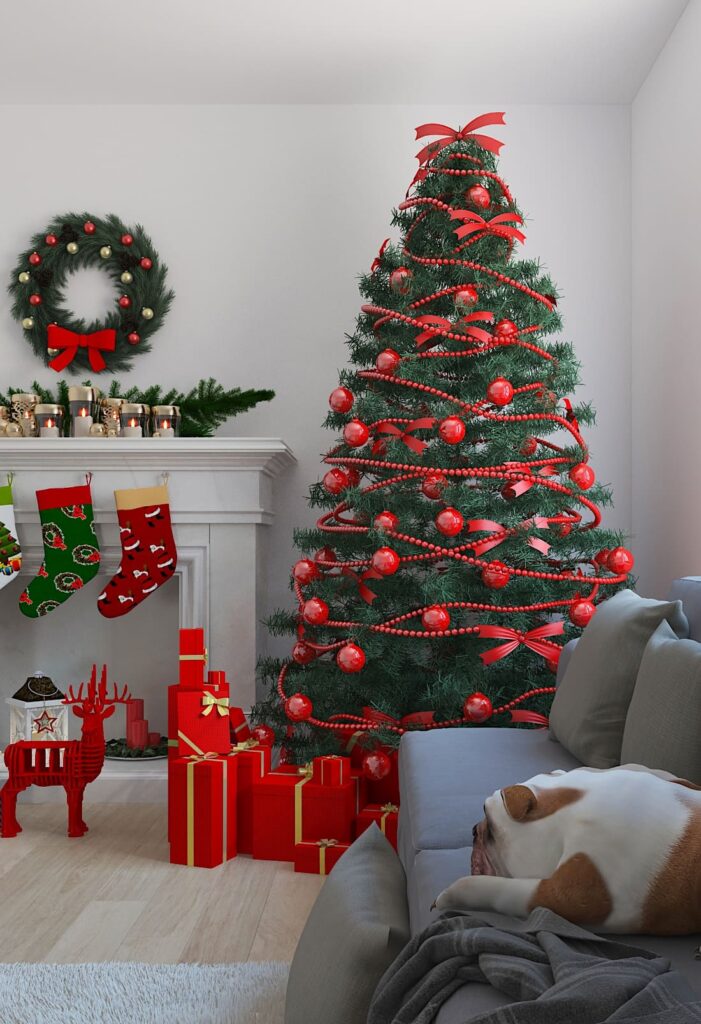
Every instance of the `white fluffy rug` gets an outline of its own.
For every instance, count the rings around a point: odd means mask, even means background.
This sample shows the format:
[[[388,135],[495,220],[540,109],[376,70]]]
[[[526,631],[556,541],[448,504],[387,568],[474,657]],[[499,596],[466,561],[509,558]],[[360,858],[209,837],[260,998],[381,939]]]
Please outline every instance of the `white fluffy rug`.
[[[164,965],[122,962],[68,965],[38,964],[0,964],[0,1019],[3,1024],[283,1024],[284,998],[289,965],[271,962],[212,965]]]

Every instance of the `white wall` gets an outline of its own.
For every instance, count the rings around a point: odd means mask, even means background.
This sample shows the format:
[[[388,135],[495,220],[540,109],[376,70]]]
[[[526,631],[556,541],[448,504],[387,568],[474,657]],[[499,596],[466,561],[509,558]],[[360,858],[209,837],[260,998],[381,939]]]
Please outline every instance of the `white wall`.
[[[675,576],[701,573],[701,536],[698,529],[701,485],[699,380],[701,376],[701,340],[699,302],[701,215],[698,184],[701,179],[701,138],[698,125],[698,100],[701,93],[701,67],[698,52],[701,35],[701,3],[688,6],[633,103],[633,486],[632,521],[641,592],[662,596]]]
[[[416,167],[413,127],[430,119],[458,125],[479,111],[462,107],[0,107],[0,135],[5,141],[0,169],[0,265],[8,274],[30,235],[63,208],[118,213],[126,222],[142,221],[168,265],[177,297],[169,322],[124,381],[143,385],[156,381],[184,387],[209,374],[230,385],[274,387],[277,399],[226,425],[227,433],[282,436],[295,450],[300,464],[279,489],[279,519],[272,529],[268,604],[287,604],[292,526],[313,522],[303,499],[330,439],[319,427],[326,413],[326,399],[346,358],[344,332],[352,330],[359,305],[356,278],[370,263],[389,228],[391,207],[400,201]],[[598,427],[589,434],[597,476],[615,486],[616,505],[606,522],[624,529],[630,528],[630,111],[626,106],[512,107],[498,136],[506,141],[501,170],[529,216],[527,252],[540,257],[560,286],[566,330],[582,361],[582,397],[592,400],[599,413]],[[53,374],[36,362],[11,316],[5,291],[0,289],[0,330],[4,339],[2,385],[52,380]],[[659,134],[666,121],[662,116],[652,126]]]

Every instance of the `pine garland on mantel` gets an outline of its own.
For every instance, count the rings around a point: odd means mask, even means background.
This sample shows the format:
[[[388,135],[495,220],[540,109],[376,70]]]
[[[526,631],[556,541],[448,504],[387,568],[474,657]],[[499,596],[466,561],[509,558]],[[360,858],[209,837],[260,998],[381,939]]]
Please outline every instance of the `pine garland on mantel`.
[[[123,388],[118,380],[112,379],[108,389],[101,388],[106,397],[120,397],[131,403],[143,403],[149,405],[178,405],[181,413],[181,436],[200,437],[212,436],[217,428],[229,418],[252,408],[260,402],[269,401],[276,395],[273,390],[259,390],[251,389],[243,391],[239,388],[227,389],[211,378],[203,379],[187,393],[172,388],[164,392],[159,384],[143,389],[137,387]],[[38,395],[42,403],[61,404],[68,411],[68,382],[60,379],[54,392],[34,381],[29,390]],[[11,387],[5,394],[0,393],[0,404],[10,407],[12,393],[27,392],[27,388]],[[69,421],[65,417],[65,432],[69,433]],[[86,386],[92,386],[92,382],[88,380],[81,382]]]

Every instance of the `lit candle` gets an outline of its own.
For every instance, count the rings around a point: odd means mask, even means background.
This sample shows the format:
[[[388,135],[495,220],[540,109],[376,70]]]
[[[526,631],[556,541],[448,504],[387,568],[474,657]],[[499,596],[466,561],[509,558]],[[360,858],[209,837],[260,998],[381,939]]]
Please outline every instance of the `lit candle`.
[[[58,427],[56,425],[55,420],[48,418],[45,423],[40,429],[40,436],[46,438],[57,438],[60,436]]]
[[[87,407],[81,407],[74,419],[74,437],[87,437],[90,433],[90,428],[93,424],[93,417],[89,413]]]
[[[142,437],[142,428],[137,419],[135,418],[129,418],[127,425],[123,429],[123,436],[127,437],[138,438]]]
[[[171,423],[168,419],[164,419],[158,428],[159,436],[165,438],[174,438],[175,434],[174,429],[171,425]]]

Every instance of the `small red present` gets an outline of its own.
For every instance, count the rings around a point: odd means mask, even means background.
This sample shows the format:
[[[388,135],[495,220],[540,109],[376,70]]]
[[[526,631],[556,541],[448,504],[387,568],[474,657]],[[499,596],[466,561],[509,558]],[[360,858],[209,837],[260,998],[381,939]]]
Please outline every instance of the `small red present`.
[[[229,730],[229,704],[228,685],[211,687],[207,683],[206,688],[198,690],[184,690],[179,686],[169,687],[169,739],[177,741],[177,747],[168,745],[171,757],[212,752],[224,754],[229,752],[231,745]]]
[[[237,707],[230,707],[230,736],[233,744],[241,743],[247,741],[251,738],[251,734],[248,721],[242,709]]]
[[[204,630],[200,628],[179,630],[179,684],[184,687],[201,688],[204,684],[204,669],[207,659],[207,652],[204,637]]]
[[[312,762],[312,774],[314,783],[322,785],[341,785],[350,781],[351,775],[351,765],[350,758],[337,755],[315,757]]]
[[[236,834],[237,760],[213,754],[206,754],[175,759],[169,763],[169,821],[170,859],[172,863],[202,867],[215,867],[236,856],[237,850]]]
[[[344,852],[348,850],[350,844],[342,843],[335,839],[324,838],[316,841],[304,841],[295,845],[294,856],[294,866],[295,872],[318,874],[324,876],[328,874]]]
[[[397,847],[398,805],[393,803],[387,803],[383,805],[369,804],[355,818],[355,837],[359,837],[372,823],[377,823],[396,851]]]
[[[239,853],[252,853],[253,847],[253,787],[255,781],[262,778],[270,771],[272,748],[258,743],[252,738],[235,745],[228,756],[235,757],[238,763],[237,840]]]

